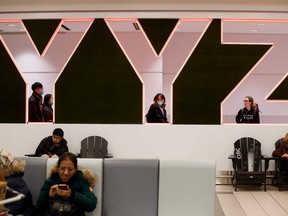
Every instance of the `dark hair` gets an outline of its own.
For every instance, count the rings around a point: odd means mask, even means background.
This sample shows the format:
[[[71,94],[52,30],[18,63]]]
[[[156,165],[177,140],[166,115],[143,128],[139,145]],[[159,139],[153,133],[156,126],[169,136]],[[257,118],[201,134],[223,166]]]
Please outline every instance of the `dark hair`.
[[[57,167],[60,167],[60,165],[63,160],[67,160],[71,161],[74,165],[74,168],[77,169],[78,165],[78,163],[77,158],[75,154],[69,152],[65,152],[64,154],[60,156],[57,163]]]
[[[51,94],[47,94],[44,96],[44,100],[43,105],[49,105],[50,106],[49,102],[52,96]]]
[[[164,101],[162,107],[165,108],[166,104],[166,100],[165,96],[161,93],[157,93],[159,94],[156,94],[153,100],[153,103],[156,107],[157,104],[157,100],[159,96],[163,101]]]
[[[55,135],[56,135],[62,138],[64,137],[64,132],[61,128],[58,128],[54,129],[54,130],[52,134]]]
[[[254,103],[254,99],[250,96],[247,96],[244,98],[248,98],[249,102],[251,102],[252,105]]]
[[[36,88],[43,88],[43,85],[39,82],[35,82],[31,87],[31,88],[33,91],[34,92]]]

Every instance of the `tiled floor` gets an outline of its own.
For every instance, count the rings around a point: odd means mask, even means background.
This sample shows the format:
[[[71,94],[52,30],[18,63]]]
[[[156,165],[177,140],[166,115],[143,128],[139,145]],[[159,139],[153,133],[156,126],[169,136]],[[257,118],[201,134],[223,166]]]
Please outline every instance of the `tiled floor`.
[[[252,188],[254,187],[239,188],[236,193],[233,186],[227,185],[217,185],[216,188],[216,216],[279,216],[288,216],[288,191],[283,191],[279,192],[278,188],[271,186],[267,186],[267,191],[260,190],[258,187]]]

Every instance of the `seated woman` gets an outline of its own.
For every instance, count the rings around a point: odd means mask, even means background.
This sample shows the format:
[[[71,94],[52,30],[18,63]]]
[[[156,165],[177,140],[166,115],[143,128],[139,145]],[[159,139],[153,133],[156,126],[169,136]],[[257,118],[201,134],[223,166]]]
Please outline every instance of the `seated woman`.
[[[166,103],[165,105],[166,100],[164,95],[160,93],[159,93],[154,97],[153,102],[153,104],[151,105],[149,110],[147,114],[146,115],[146,119],[148,123],[168,123],[166,113],[166,109],[165,111]]]
[[[75,216],[83,216],[86,214],[83,212],[92,212],[96,208],[97,200],[96,196],[94,195],[92,187],[95,185],[96,175],[89,170],[82,171],[78,169],[77,161],[77,157],[73,154],[69,152],[65,152],[58,160],[56,166],[52,169],[51,173],[51,177],[47,179],[41,189],[36,206],[37,210],[40,215],[59,215],[66,216],[64,215]]]
[[[283,160],[283,162],[281,159],[280,167],[281,165],[280,169],[284,171],[288,171],[288,137],[288,133],[286,133],[286,134],[280,141],[280,145],[277,149],[273,151],[272,155],[274,156],[272,157],[282,157],[283,159],[287,159],[287,160]]]
[[[18,215],[31,216],[36,215],[35,208],[32,203],[32,197],[31,193],[22,177],[23,177],[26,164],[25,160],[16,160],[12,154],[5,149],[0,149],[0,172],[5,178],[7,182],[7,186],[12,189],[16,191],[25,195],[25,198],[19,201],[7,204],[4,206],[9,210],[9,214],[14,215]],[[10,198],[16,196],[7,192],[6,198]]]

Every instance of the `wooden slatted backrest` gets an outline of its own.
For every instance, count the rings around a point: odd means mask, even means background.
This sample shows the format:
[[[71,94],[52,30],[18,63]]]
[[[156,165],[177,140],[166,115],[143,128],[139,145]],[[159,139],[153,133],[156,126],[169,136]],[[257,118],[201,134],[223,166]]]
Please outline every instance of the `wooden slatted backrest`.
[[[104,158],[107,153],[107,149],[108,143],[106,139],[102,137],[98,136],[89,136],[81,141],[81,145],[80,156],[82,158]]]
[[[249,166],[251,166],[253,170],[250,170],[251,171],[262,171],[261,154],[261,143],[257,140],[253,138],[249,137],[245,137],[238,139],[234,144],[234,154],[236,155],[237,159],[236,166],[238,171],[249,171],[249,170]],[[250,157],[250,156],[252,156],[252,161]]]

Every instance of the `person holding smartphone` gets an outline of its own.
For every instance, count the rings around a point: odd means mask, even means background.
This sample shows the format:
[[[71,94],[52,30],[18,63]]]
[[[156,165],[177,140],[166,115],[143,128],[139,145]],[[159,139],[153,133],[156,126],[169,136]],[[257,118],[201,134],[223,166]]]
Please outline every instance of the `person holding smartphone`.
[[[44,183],[41,189],[36,206],[39,215],[48,216],[59,215],[66,216],[64,215],[75,216],[84,216],[86,212],[92,212],[96,207],[97,203],[97,199],[94,193],[92,188],[95,184],[96,179],[96,175],[92,171],[88,170],[82,171],[78,169],[77,162],[77,156],[69,152],[66,152],[59,158],[56,166],[52,170],[52,175]]]

